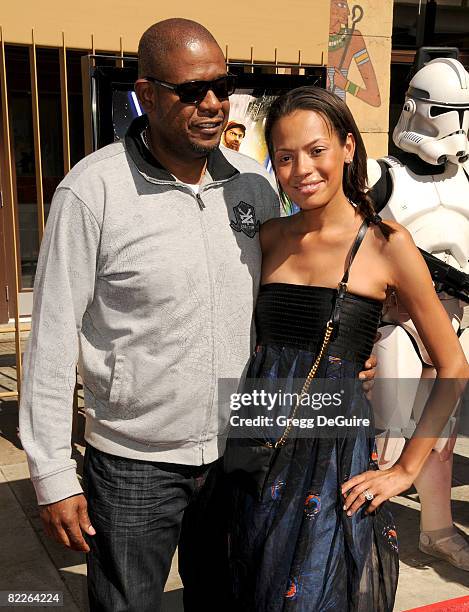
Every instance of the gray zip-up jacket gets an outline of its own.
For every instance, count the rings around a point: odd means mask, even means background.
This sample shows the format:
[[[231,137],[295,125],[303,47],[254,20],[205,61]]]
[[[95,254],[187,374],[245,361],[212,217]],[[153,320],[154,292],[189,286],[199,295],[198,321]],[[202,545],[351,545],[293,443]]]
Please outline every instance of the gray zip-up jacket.
[[[240,377],[251,350],[253,308],[260,279],[259,223],[279,214],[279,201],[269,175],[252,159],[227,149],[217,149],[208,156],[207,170],[198,195],[163,169],[147,150],[140,137],[147,120],[144,116],[134,121],[124,141],[103,148],[79,162],[59,185],[53,200],[40,253],[34,289],[32,328],[25,359],[20,414],[20,430],[39,504],[51,503],[81,492],[70,445],[76,362],[84,383],[87,442],[102,451],[129,458],[197,465],[215,460],[223,453],[216,396],[218,378]]]

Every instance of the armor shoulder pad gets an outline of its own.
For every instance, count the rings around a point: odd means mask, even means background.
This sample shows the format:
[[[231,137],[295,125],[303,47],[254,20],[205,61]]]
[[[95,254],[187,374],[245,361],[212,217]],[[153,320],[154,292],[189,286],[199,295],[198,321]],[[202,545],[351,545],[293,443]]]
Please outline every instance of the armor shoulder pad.
[[[395,168],[396,167],[404,167],[404,166],[401,161],[400,161],[396,158],[392,156],[386,156],[382,158],[379,160],[385,163],[387,167]]]
[[[387,204],[392,194],[393,186],[392,178],[387,169],[393,166],[387,161],[395,158],[383,158],[376,161],[381,171],[381,175],[368,192],[373,201],[375,211],[379,213]]]

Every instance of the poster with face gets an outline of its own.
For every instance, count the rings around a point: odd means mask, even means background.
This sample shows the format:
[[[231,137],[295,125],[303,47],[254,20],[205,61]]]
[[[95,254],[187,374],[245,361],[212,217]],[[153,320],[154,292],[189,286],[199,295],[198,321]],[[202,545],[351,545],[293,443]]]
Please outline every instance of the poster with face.
[[[296,87],[307,85],[325,86],[326,74],[324,69],[318,68],[305,75],[243,74],[238,77],[238,88],[230,97],[230,115],[222,139],[223,145],[253,158],[266,168],[269,172],[273,171],[264,136],[265,123],[268,110],[272,102],[280,95]],[[294,212],[295,205],[289,202],[286,206],[286,213]]]
[[[224,131],[222,143],[227,147],[245,154],[255,159],[269,170],[271,166],[264,137],[264,131],[265,121],[268,109],[273,100],[277,97],[279,93],[272,93],[267,90],[260,90],[239,88],[230,98],[230,119]]]
[[[265,167],[269,172],[273,172],[264,136],[265,123],[269,107],[278,96],[300,86],[309,85],[326,87],[326,67],[314,66],[303,68],[304,74],[282,74],[248,73],[241,72],[244,67],[238,67],[237,88],[230,98],[230,115],[222,137],[221,145],[251,157]],[[94,143],[97,148],[123,138],[132,120],[142,113],[133,85],[136,77],[136,66],[131,68],[101,67],[95,70],[93,76],[96,95],[96,112],[93,118]],[[291,202],[284,202],[287,213],[295,211],[295,207]]]

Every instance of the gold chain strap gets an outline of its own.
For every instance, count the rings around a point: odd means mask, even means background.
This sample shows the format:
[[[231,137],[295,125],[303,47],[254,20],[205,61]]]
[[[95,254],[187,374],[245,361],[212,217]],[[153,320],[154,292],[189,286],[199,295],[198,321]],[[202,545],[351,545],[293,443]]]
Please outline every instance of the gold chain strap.
[[[294,419],[301,401],[308,391],[311,383],[316,374],[318,368],[322,357],[326,348],[329,343],[333,329],[332,320],[328,321],[322,345],[317,357],[312,366],[304,382],[301,392],[297,398],[296,404],[290,414],[289,421],[282,435],[274,444],[271,442],[266,442],[265,445],[270,448],[277,448],[284,445],[293,425],[291,420]]]

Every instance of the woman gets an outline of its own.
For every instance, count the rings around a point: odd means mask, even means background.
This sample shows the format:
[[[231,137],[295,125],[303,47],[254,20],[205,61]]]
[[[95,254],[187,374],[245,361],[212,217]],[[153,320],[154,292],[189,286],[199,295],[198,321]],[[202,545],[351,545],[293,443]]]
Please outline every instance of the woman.
[[[390,290],[396,291],[411,315],[442,379],[465,379],[469,371],[462,350],[434,290],[428,270],[408,232],[396,223],[384,223],[376,216],[366,193],[366,154],[360,134],[348,108],[337,96],[316,87],[301,87],[275,100],[266,120],[266,139],[281,193],[292,199],[301,209],[297,215],[269,221],[260,228],[263,255],[262,282],[256,308],[257,347],[247,370],[246,391],[267,385],[271,389],[282,382],[284,389],[299,391],[304,381],[314,378],[344,381],[356,378],[373,344],[383,301]],[[363,426],[354,429],[351,436],[338,428],[323,436],[297,437],[290,428],[264,426],[253,435],[257,442],[229,439],[226,454],[227,471],[232,473],[232,523],[230,531],[230,555],[235,610],[260,612],[294,609],[299,612],[350,611],[390,612],[393,608],[398,570],[396,530],[385,501],[410,487],[425,461],[444,422],[431,415],[436,430],[411,440],[398,463],[389,470],[377,471],[374,449],[371,409],[359,385],[354,385],[352,394],[341,409],[346,416],[362,419]],[[260,450],[273,453],[266,478],[253,477]],[[293,402],[289,416],[307,414],[299,401]]]

